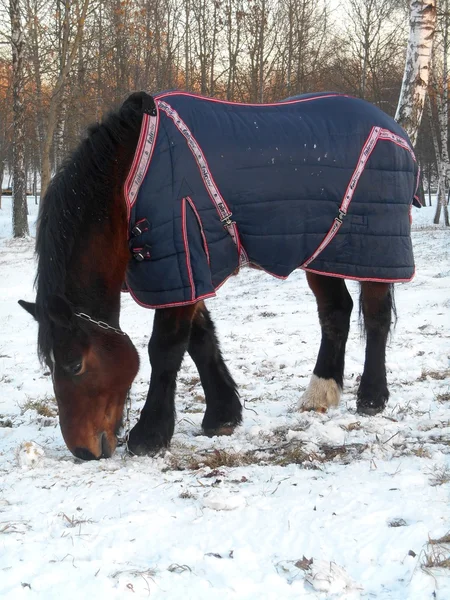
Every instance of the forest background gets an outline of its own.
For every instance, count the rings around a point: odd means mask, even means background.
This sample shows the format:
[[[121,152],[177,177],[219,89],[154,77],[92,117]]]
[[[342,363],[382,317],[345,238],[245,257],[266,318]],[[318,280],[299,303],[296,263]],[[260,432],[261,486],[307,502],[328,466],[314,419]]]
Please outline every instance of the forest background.
[[[23,98],[25,147],[24,166],[27,191],[45,188],[51,175],[90,124],[99,120],[104,113],[122,102],[130,92],[137,90],[152,92],[177,88],[228,100],[258,103],[275,101],[306,92],[332,90],[367,99],[393,116],[397,107],[404,69],[409,27],[410,2],[402,0],[3,0],[0,6],[0,181],[5,189],[11,187],[13,152],[13,98],[11,43],[12,8],[20,17],[20,36],[12,43],[21,49],[23,60]],[[416,148],[429,203],[432,189],[437,187],[439,153],[442,149],[442,127],[439,112],[448,101],[448,79],[444,57],[448,56],[448,0],[441,0],[437,7],[437,23],[428,93],[429,100],[420,129]]]

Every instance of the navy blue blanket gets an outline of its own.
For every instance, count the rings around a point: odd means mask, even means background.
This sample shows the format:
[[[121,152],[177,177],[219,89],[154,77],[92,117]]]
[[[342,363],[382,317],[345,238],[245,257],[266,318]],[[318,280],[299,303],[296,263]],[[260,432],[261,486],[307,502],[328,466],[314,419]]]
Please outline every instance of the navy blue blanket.
[[[257,265],[271,274],[285,279],[296,268],[352,279],[395,282],[411,280],[415,272],[410,234],[410,207],[417,187],[418,167],[407,136],[395,121],[373,105],[361,100],[333,93],[302,96],[272,105],[252,105],[223,102],[179,92],[169,92],[149,99],[134,162],[125,187],[129,218],[130,247],[132,254],[126,278],[128,288],[139,303],[149,307],[158,307],[188,304],[214,295],[217,288],[245,262]]]

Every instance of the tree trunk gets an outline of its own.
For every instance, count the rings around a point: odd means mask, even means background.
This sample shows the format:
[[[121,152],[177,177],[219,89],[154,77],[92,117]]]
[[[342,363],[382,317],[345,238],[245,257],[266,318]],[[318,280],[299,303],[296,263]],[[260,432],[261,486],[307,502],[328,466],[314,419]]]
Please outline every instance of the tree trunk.
[[[427,176],[428,182],[428,192],[429,206],[433,205],[432,204],[431,197],[431,177],[432,173],[431,162],[429,162],[428,165],[428,178]]]
[[[429,77],[430,65],[432,53],[432,45],[436,24],[436,0],[411,0],[410,7],[410,30],[405,67],[400,95],[395,118],[408,134],[413,145],[415,146],[422,116]]]
[[[447,192],[449,183],[450,169],[450,163],[448,149],[448,72],[449,28],[449,13],[448,0],[445,0],[443,32],[443,71],[442,78],[443,86],[442,97],[438,99],[438,119],[441,142],[440,155],[440,160],[438,161],[439,177],[439,189],[438,200],[434,221],[435,225],[439,223],[441,209],[444,214],[444,222],[446,226],[450,226],[447,198]]]
[[[12,216],[13,234],[14,238],[29,236],[27,214],[25,171],[24,167],[25,145],[25,122],[24,89],[23,57],[24,51],[24,38],[20,13],[20,0],[10,0],[9,7],[11,26],[13,96],[13,133],[14,137],[13,146],[13,212]]]
[[[1,159],[0,161],[0,211],[2,208],[2,196],[3,186],[4,168],[4,163]]]
[[[39,159],[40,164],[42,157],[42,147],[45,134],[44,119],[44,107],[42,90],[41,67],[39,53],[39,38],[38,25],[39,21],[37,4],[31,5],[29,0],[27,0],[27,16],[30,40],[31,60],[33,65],[34,77],[36,88],[36,124],[38,137]]]
[[[77,20],[77,29],[71,48],[69,48],[69,31],[70,27],[68,11],[70,11],[71,4],[66,0],[66,13],[64,21],[63,46],[59,76],[52,94],[48,111],[48,115],[46,133],[43,144],[43,148],[41,172],[41,198],[43,197],[50,181],[51,175],[50,153],[55,130],[58,120],[58,116],[64,90],[64,86],[76,55],[82,36],[89,0],[83,0],[79,18]]]

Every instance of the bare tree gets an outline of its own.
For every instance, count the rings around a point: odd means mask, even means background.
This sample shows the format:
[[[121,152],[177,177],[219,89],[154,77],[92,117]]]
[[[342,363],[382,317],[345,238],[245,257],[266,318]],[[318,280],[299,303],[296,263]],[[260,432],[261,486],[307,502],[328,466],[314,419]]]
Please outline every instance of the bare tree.
[[[313,0],[283,0],[280,2],[282,27],[285,35],[278,38],[284,84],[284,89],[280,90],[280,95],[285,96],[311,91],[319,85],[320,75],[331,53],[331,44],[326,41],[331,39],[329,17],[327,4]]]
[[[293,94],[331,89],[364,96],[392,114],[397,104],[404,64],[401,48],[406,48],[406,0],[342,0],[352,18],[341,25],[343,11],[332,11],[329,0],[89,0],[14,0],[22,3],[27,46],[25,50],[26,136],[25,169],[41,168],[44,192],[52,170],[58,165],[61,157],[76,144],[83,129],[112,105],[121,102],[132,89],[145,89],[150,92],[179,87],[235,101],[270,102]],[[0,106],[6,106],[6,120],[12,122],[11,84],[5,83],[0,89]],[[12,159],[8,144],[13,137],[7,128],[5,143],[1,140],[6,174],[11,175]],[[421,161],[434,167],[434,152],[431,144],[421,144]],[[439,95],[441,91],[442,61],[439,57]],[[427,118],[423,134],[428,137],[430,126]],[[435,119],[437,114],[436,94],[432,102]],[[0,125],[3,132],[5,113],[0,112]]]
[[[24,95],[24,72],[23,68],[24,48],[24,33],[22,24],[20,0],[10,0],[9,7],[11,26],[12,70],[13,104],[13,128],[14,132],[13,147],[13,211],[12,220],[14,237],[26,237],[29,233],[27,215],[26,186],[25,173],[25,118]]]
[[[224,30],[227,52],[226,56],[227,62],[227,71],[226,94],[227,100],[235,100],[237,76],[238,72],[237,70],[239,57],[242,52],[242,26],[245,13],[244,12],[243,0],[226,0],[224,11],[225,16],[224,21]]]
[[[400,13],[398,9],[398,0],[348,0],[347,7],[349,22],[343,46],[346,53],[350,53],[357,61],[359,96],[375,102],[379,102],[380,90],[380,84],[377,77],[387,63],[391,68],[399,49],[399,25]]]
[[[79,0],[79,2],[72,2],[69,0],[64,0],[63,5],[64,13],[61,28],[61,41],[59,66],[55,84],[52,91],[48,110],[45,136],[43,144],[43,148],[41,174],[41,195],[43,196],[48,186],[51,176],[51,167],[50,156],[55,130],[58,122],[58,118],[64,96],[64,87],[76,56],[81,39],[90,0]],[[72,18],[75,22],[75,33],[71,37],[72,27]]]
[[[215,0],[190,0],[190,9],[192,12],[191,41],[199,64],[200,76],[200,92],[203,94],[212,94],[215,81],[214,75],[217,45],[218,29],[218,18],[219,2]]]
[[[252,102],[262,102],[267,101],[266,94],[266,85],[279,57],[279,45],[277,48],[278,27],[278,14],[279,4],[271,0],[257,0],[248,3],[243,26],[248,64],[242,64],[240,72],[246,82],[248,93],[248,100]]]

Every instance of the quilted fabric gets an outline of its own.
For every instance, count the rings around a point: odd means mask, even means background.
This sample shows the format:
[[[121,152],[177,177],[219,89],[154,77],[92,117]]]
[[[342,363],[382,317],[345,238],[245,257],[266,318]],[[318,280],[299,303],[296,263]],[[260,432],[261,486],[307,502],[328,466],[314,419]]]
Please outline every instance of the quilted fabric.
[[[155,97],[151,131],[146,150],[141,139],[126,191],[129,215],[131,258],[126,279],[128,288],[139,303],[151,307],[184,305],[214,295],[218,287],[246,261],[259,266],[271,274],[284,278],[298,267],[325,274],[356,279],[394,282],[411,280],[415,272],[410,233],[410,208],[417,185],[418,168],[406,134],[396,122],[376,107],[362,100],[332,93],[296,97],[277,104],[253,105],[223,102],[180,92],[168,92]],[[337,230],[319,252],[321,244],[333,228]],[[230,220],[223,217],[231,212]]]

